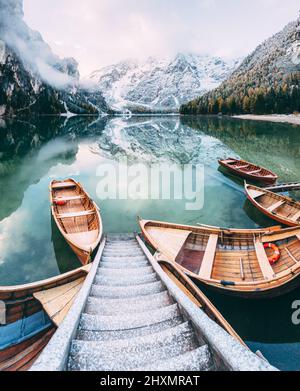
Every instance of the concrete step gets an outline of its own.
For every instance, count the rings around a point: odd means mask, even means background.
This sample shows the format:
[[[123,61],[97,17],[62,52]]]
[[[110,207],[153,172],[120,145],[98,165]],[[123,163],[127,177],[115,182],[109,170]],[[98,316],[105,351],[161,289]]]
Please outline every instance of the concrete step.
[[[172,358],[165,360],[159,360],[152,364],[133,369],[133,371],[144,371],[148,372],[155,371],[167,372],[188,371],[193,372],[214,371],[214,363],[208,346],[204,345],[196,349]]]
[[[122,268],[121,269],[109,268],[98,268],[97,273],[98,276],[124,276],[126,275],[131,276],[134,278],[138,276],[154,273],[154,269],[150,266],[145,266],[147,267],[130,267],[126,269]]]
[[[145,327],[181,316],[177,303],[169,306],[155,310],[140,313],[136,314],[133,318],[132,314],[122,314],[122,317],[118,314],[114,316],[107,316],[91,315],[83,313],[79,325],[79,329],[94,331],[103,331],[126,330],[134,328]]]
[[[127,233],[129,234],[111,234],[107,235],[107,241],[108,243],[113,242],[128,241],[132,241],[136,242],[135,235],[131,233]]]
[[[150,294],[158,293],[166,290],[161,281],[144,284],[127,286],[123,287],[110,287],[103,285],[99,285],[93,284],[91,291],[90,296],[106,298],[122,298],[142,296]]]
[[[100,275],[96,275],[94,282],[96,285],[117,286],[125,286],[136,285],[154,282],[159,280],[158,279],[156,273],[151,273],[153,274],[148,274],[137,276],[134,278],[130,275],[120,276],[114,277],[116,276],[110,277]]]
[[[114,252],[104,252],[102,256],[102,258],[110,258],[111,260],[118,259],[122,260],[125,259],[136,258],[140,258],[147,259],[143,253],[138,251],[124,252],[118,252],[112,251]]]
[[[101,263],[105,262],[118,263],[123,264],[127,264],[127,262],[149,262],[146,257],[141,255],[125,256],[109,256],[103,255],[103,256],[101,259]]]
[[[124,340],[109,341],[107,342],[74,340],[71,347],[69,365],[69,370],[91,370],[108,371],[129,370],[138,366],[142,366],[159,360],[168,359],[198,348],[198,343],[195,337],[194,331],[188,322],[170,329],[168,329],[156,334]]]
[[[141,256],[139,257],[145,256],[145,255],[141,249],[135,248],[133,249],[121,248],[117,250],[115,249],[110,249],[108,248],[103,251],[103,257],[115,257],[113,258],[120,257],[129,257],[131,256],[136,257]]]
[[[123,300],[105,299],[100,299],[92,297],[88,298],[86,307],[84,311],[85,313],[95,315],[108,315],[110,316],[120,314],[121,317],[124,314],[135,314],[141,312],[145,312],[165,307],[174,304],[173,300],[170,297],[167,292],[163,292],[156,294],[147,296],[143,296],[142,299],[127,299]]]
[[[129,269],[127,268],[134,269],[143,268],[148,266],[149,264],[149,262],[144,261],[146,262],[139,261],[138,263],[136,262],[131,262],[127,261],[129,262],[119,262],[121,263],[116,262],[110,263],[104,262],[100,262],[99,268],[102,269],[108,268],[111,269]]]
[[[77,339],[85,340],[90,341],[99,341],[118,340],[132,338],[156,333],[176,326],[183,323],[183,318],[180,316],[158,323],[153,324],[149,326],[140,327],[131,329],[107,331],[90,331],[92,330],[79,329],[77,335]]]
[[[130,265],[134,267],[140,267],[138,266],[145,267],[145,264],[149,265],[149,264],[146,260],[142,261],[136,260],[138,261],[130,260],[124,262],[120,259],[116,258],[115,260],[105,261],[101,261],[101,263],[105,266],[112,266],[112,268],[116,268],[114,267],[121,265],[121,269],[123,269],[123,266],[126,265]]]
[[[110,249],[108,250],[113,250],[130,249],[137,249],[141,250],[141,248],[137,242],[136,241],[131,243],[130,242],[126,242],[122,241],[124,242],[113,243],[109,243],[105,245],[105,250]]]

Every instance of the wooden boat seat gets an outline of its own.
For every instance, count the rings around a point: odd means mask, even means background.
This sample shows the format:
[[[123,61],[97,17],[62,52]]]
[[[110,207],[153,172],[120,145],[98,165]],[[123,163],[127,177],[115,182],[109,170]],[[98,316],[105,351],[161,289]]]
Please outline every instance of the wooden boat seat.
[[[78,232],[76,233],[66,234],[66,239],[74,243],[78,246],[82,248],[84,251],[89,252],[91,251],[91,244],[93,244],[97,238],[98,236],[98,231],[96,230],[92,230],[90,231]]]
[[[218,240],[219,236],[216,234],[210,234],[209,238],[204,256],[202,262],[199,273],[199,277],[205,279],[210,279],[211,277],[216,252],[217,248]]]
[[[255,174],[261,172],[261,169],[256,170],[252,171],[251,171],[246,174],[250,174],[249,175]]]
[[[296,213],[291,219],[291,220],[296,222],[300,217],[300,211]]]
[[[266,209],[270,212],[273,212],[285,203],[285,201],[281,200],[272,205],[268,208]]]
[[[272,267],[271,266],[266,253],[264,246],[259,240],[255,240],[254,243],[256,254],[261,270],[262,273],[265,279],[269,280],[274,278],[275,274]]]
[[[53,200],[55,201],[67,201],[80,200],[86,198],[86,196],[82,195],[78,196],[74,196],[66,197],[58,197]]]
[[[96,211],[94,210],[86,210],[88,211],[81,212],[67,213],[63,214],[59,214],[58,213],[57,218],[63,219],[64,218],[71,218],[82,217],[91,215],[96,214]]]
[[[229,159],[224,161],[225,164],[229,164],[236,163],[236,160]]]
[[[76,187],[76,184],[73,182],[59,182],[61,183],[57,183],[52,185],[52,189],[56,189],[54,190],[60,189]]]
[[[236,166],[237,169],[243,169],[249,167],[249,164],[241,166]]]
[[[297,263],[299,262],[290,251],[288,248],[289,247],[284,247],[284,248],[288,255],[294,262],[295,264],[299,264]]]
[[[261,191],[251,190],[251,195],[254,199],[259,197],[265,194],[267,194],[263,191]]]

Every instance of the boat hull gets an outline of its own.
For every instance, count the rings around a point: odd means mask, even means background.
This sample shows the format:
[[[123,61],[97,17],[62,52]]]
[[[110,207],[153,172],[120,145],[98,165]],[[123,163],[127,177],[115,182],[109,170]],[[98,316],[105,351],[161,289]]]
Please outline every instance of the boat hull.
[[[1,351],[0,352],[0,371],[10,372],[21,371],[28,371],[37,359],[45,347],[48,343],[55,332],[56,328],[50,326],[49,328],[18,344],[9,347]]]
[[[273,213],[268,211],[268,209],[264,207],[252,197],[248,189],[252,187],[247,184],[245,186],[245,193],[248,200],[262,213],[271,219],[280,223],[283,225],[290,227],[300,227],[300,220],[298,221],[293,221],[277,213]],[[276,194],[276,197],[278,197],[278,199],[286,200],[287,202],[291,201],[288,197],[282,196]],[[258,189],[266,192],[266,194],[271,193],[270,191],[265,191],[267,190],[256,188]],[[299,207],[299,212],[300,210],[300,205]]]
[[[103,235],[102,219],[98,207],[79,183],[70,178],[63,181],[52,181],[49,188],[50,194],[51,212],[54,220],[60,232],[70,247],[74,252],[82,264],[86,265],[92,261],[91,257],[93,252],[99,244]],[[65,204],[60,205],[56,201],[62,198],[64,200],[63,196],[65,196]],[[90,219],[94,219],[92,223],[89,222]],[[97,232],[97,235],[93,235],[93,232]]]
[[[295,290],[300,287],[300,276],[297,276],[293,279],[281,285],[281,286],[269,289],[265,288],[255,290],[251,291],[244,291],[229,289],[220,286],[212,285],[197,278],[190,273],[185,269],[186,276],[187,274],[196,284],[213,292],[231,297],[239,298],[244,299],[249,299],[258,300],[271,299],[283,296]]]
[[[278,176],[273,173],[271,173],[275,176],[270,177],[255,175],[251,174],[251,175],[246,172],[239,170],[236,169],[229,164],[227,164],[223,161],[219,159],[219,164],[233,174],[242,178],[245,179],[259,183],[265,184],[268,185],[272,185],[277,181],[278,177]],[[257,169],[264,169],[261,167],[257,167]],[[252,163],[244,162],[246,165],[246,163],[250,164]]]
[[[91,267],[91,264],[81,268],[47,280],[21,286],[9,287],[0,287],[0,300],[4,303],[5,314],[1,317],[0,334],[0,371],[25,371],[29,369],[52,337],[58,325],[62,322],[85,279]]]
[[[5,305],[5,324],[10,324],[26,317],[34,314],[42,310],[42,307],[39,301],[35,299],[34,294],[40,292],[64,285],[86,276],[90,269],[91,264],[86,266],[79,268],[70,272],[45,280],[30,284],[15,286],[0,287],[0,299]]]

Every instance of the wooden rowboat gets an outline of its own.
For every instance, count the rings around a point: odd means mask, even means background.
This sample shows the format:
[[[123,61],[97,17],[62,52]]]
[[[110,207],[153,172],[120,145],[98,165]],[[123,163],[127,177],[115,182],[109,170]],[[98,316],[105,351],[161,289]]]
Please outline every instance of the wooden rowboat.
[[[29,369],[47,344],[57,328],[62,322],[69,310],[77,294],[81,288],[92,265],[88,265],[56,277],[30,284],[0,288],[0,371],[24,371]]]
[[[247,197],[253,205],[259,209],[263,213],[272,219],[277,221],[285,225],[295,227],[300,227],[300,203],[294,200],[289,197],[274,193],[270,191],[254,186],[245,183],[245,189]]]
[[[100,242],[103,233],[101,217],[97,206],[79,183],[72,179],[68,179],[63,181],[52,181],[50,185],[50,193],[51,211],[54,219],[61,233],[84,266],[91,261],[91,255]]]
[[[278,178],[278,176],[270,170],[248,162],[244,160],[240,160],[233,158],[229,158],[224,160],[219,160],[219,164],[224,167],[231,172],[243,178],[257,182],[260,182],[266,184],[274,184]]]
[[[174,224],[164,222],[140,220],[140,225],[143,235],[149,243],[157,252],[157,259],[169,261],[175,263],[189,276],[209,287],[224,293],[247,298],[262,298],[279,296],[291,290],[300,285],[300,229],[280,229],[280,227],[274,227],[266,229],[251,230],[225,229],[207,226],[199,227]],[[276,245],[280,252],[280,259],[271,266],[269,259],[273,255],[272,250],[264,248],[270,243]]]

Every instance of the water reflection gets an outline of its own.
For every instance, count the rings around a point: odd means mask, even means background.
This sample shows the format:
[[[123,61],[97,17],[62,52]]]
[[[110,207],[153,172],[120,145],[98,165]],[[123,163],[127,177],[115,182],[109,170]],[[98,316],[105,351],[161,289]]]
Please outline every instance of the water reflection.
[[[217,158],[227,156],[243,157],[269,167],[280,174],[282,180],[296,179],[299,174],[299,129],[285,124],[257,123],[226,119],[165,116],[161,117],[134,117],[130,119],[118,118],[74,117],[68,120],[57,117],[42,117],[29,122],[14,120],[1,123],[0,152],[0,182],[2,194],[0,200],[0,279],[2,283],[21,283],[51,276],[74,267],[73,255],[52,227],[52,242],[49,228],[51,224],[49,213],[48,184],[53,177],[62,178],[72,176],[81,181],[92,196],[101,206],[106,232],[123,232],[137,230],[136,216],[192,224],[200,223],[231,227],[257,227],[277,224],[264,216],[245,200],[242,181],[218,169]],[[130,200],[125,201],[97,199],[96,191],[98,180],[96,173],[98,166],[107,161],[114,161],[124,156],[131,162],[141,161],[148,164],[162,162],[181,164],[205,164],[205,204],[202,210],[195,212],[185,211],[185,200]]]
[[[216,150],[221,156],[232,152],[229,148],[216,138],[201,131],[194,131],[191,127],[181,123],[180,118],[171,116],[167,117],[158,117],[154,119],[145,117],[134,117],[129,120],[125,120],[118,118],[111,120],[107,125],[99,141],[98,145],[94,150],[95,154],[104,151],[110,156],[119,157],[125,156],[131,160],[140,160],[149,162],[166,161],[180,164],[199,163],[208,164],[216,160]]]
[[[182,123],[189,126],[194,129],[211,135],[217,138],[221,141],[237,155],[246,160],[255,162],[259,165],[267,167],[276,172],[279,176],[280,181],[285,182],[290,181],[299,180],[300,154],[300,145],[299,126],[281,123],[277,123],[254,121],[243,121],[229,118],[183,117],[181,120]]]
[[[280,181],[298,180],[300,176],[300,128],[288,125],[213,118],[167,117],[135,117],[130,119],[114,118],[74,117],[68,120],[57,117],[41,118],[28,122],[14,120],[0,123],[0,285],[26,283],[53,276],[80,266],[76,258],[63,239],[51,218],[49,209],[48,186],[52,178],[73,177],[82,182],[87,190],[100,206],[106,232],[130,232],[138,229],[136,215],[146,218],[191,224],[201,223],[226,227],[238,227],[251,228],[278,224],[267,218],[246,201],[242,181],[218,169],[217,159],[226,156],[241,157],[270,168],[280,175]],[[122,157],[127,157],[130,162],[140,161],[148,164],[162,162],[181,164],[192,163],[205,165],[205,201],[203,210],[195,212],[185,210],[185,200],[101,200],[97,198],[96,190],[99,179],[96,174],[98,166],[106,162],[113,162]],[[284,369],[295,369],[297,360],[295,349],[299,348],[300,328],[291,324],[291,302],[300,298],[299,290],[279,299],[258,302],[244,301],[207,293],[241,335],[248,341],[251,348],[260,349],[275,364]],[[290,357],[283,360],[284,352],[290,352]]]

